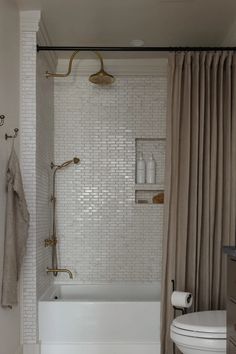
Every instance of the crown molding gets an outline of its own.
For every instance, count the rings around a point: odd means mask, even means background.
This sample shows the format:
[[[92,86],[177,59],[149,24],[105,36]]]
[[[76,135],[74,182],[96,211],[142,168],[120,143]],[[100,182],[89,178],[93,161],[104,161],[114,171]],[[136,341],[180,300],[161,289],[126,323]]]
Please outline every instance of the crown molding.
[[[37,32],[39,28],[39,24],[41,13],[39,10],[35,10],[33,11],[20,11],[20,31],[23,32]]]
[[[47,30],[43,17],[42,16],[39,25],[39,30],[37,34],[37,42],[38,44],[43,46],[44,45],[49,46],[53,45],[51,43],[50,37]],[[39,55],[44,55],[45,59],[46,59],[49,66],[50,71],[55,71],[57,66],[57,58],[58,60],[56,53],[52,51],[47,51],[43,52],[37,54]]]
[[[104,60],[104,67],[107,71],[115,76],[133,76],[143,76],[154,75],[166,77],[167,74],[168,60],[167,58],[157,59],[108,59]],[[72,75],[74,74],[88,75],[97,71],[101,68],[98,60],[92,59],[82,59],[80,60],[75,60],[73,64]],[[58,59],[57,72],[66,72],[68,68],[68,59]]]

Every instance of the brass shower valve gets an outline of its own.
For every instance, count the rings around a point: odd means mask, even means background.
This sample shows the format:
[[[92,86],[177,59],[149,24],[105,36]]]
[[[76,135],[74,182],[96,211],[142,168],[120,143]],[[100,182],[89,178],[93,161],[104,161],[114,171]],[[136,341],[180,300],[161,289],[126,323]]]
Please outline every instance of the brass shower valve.
[[[45,247],[54,246],[57,244],[57,238],[52,238],[54,239],[45,239],[44,241],[44,245]]]

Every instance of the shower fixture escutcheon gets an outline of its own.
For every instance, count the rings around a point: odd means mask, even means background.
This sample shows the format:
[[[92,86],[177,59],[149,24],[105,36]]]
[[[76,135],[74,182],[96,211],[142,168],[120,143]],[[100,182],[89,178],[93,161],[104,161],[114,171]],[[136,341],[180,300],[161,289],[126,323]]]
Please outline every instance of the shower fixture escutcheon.
[[[101,85],[108,85],[114,83],[115,79],[114,76],[105,71],[103,59],[100,53],[96,51],[92,51],[98,58],[100,62],[100,70],[94,74],[89,75],[89,81],[94,84]],[[70,75],[71,74],[72,66],[73,61],[75,57],[80,51],[80,50],[74,52],[73,53],[70,58],[69,61],[68,69],[66,73],[53,73],[46,71],[45,75],[47,77],[45,78],[54,77],[66,77]]]

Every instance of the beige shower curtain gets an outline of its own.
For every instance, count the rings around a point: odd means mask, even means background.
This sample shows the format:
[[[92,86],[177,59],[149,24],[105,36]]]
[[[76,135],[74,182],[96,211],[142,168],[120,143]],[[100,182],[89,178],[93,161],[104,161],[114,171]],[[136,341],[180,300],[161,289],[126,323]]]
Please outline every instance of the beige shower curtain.
[[[169,94],[167,128],[166,186],[165,197],[165,225],[163,259],[162,296],[162,330],[161,334],[162,354],[172,354],[172,343],[169,335],[170,325],[173,318],[173,311],[170,301],[172,290],[171,279],[175,280],[177,290],[193,292],[194,298],[194,311],[225,308],[225,272],[226,258],[222,253],[222,245],[235,245],[235,225],[236,175],[236,55],[230,52],[190,52],[172,54],[169,63]]]

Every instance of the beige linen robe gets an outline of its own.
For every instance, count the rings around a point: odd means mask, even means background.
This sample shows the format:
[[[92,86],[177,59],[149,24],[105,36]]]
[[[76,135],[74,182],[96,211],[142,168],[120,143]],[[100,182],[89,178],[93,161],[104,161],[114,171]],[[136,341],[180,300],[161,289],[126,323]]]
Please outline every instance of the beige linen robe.
[[[1,303],[2,307],[10,307],[17,303],[18,296],[17,295],[17,283],[20,273],[20,269],[25,251],[28,234],[29,220],[29,215],[24,194],[22,180],[18,158],[13,145],[7,168],[7,190],[6,213],[5,238],[4,251],[3,273],[2,280],[2,292]]]

